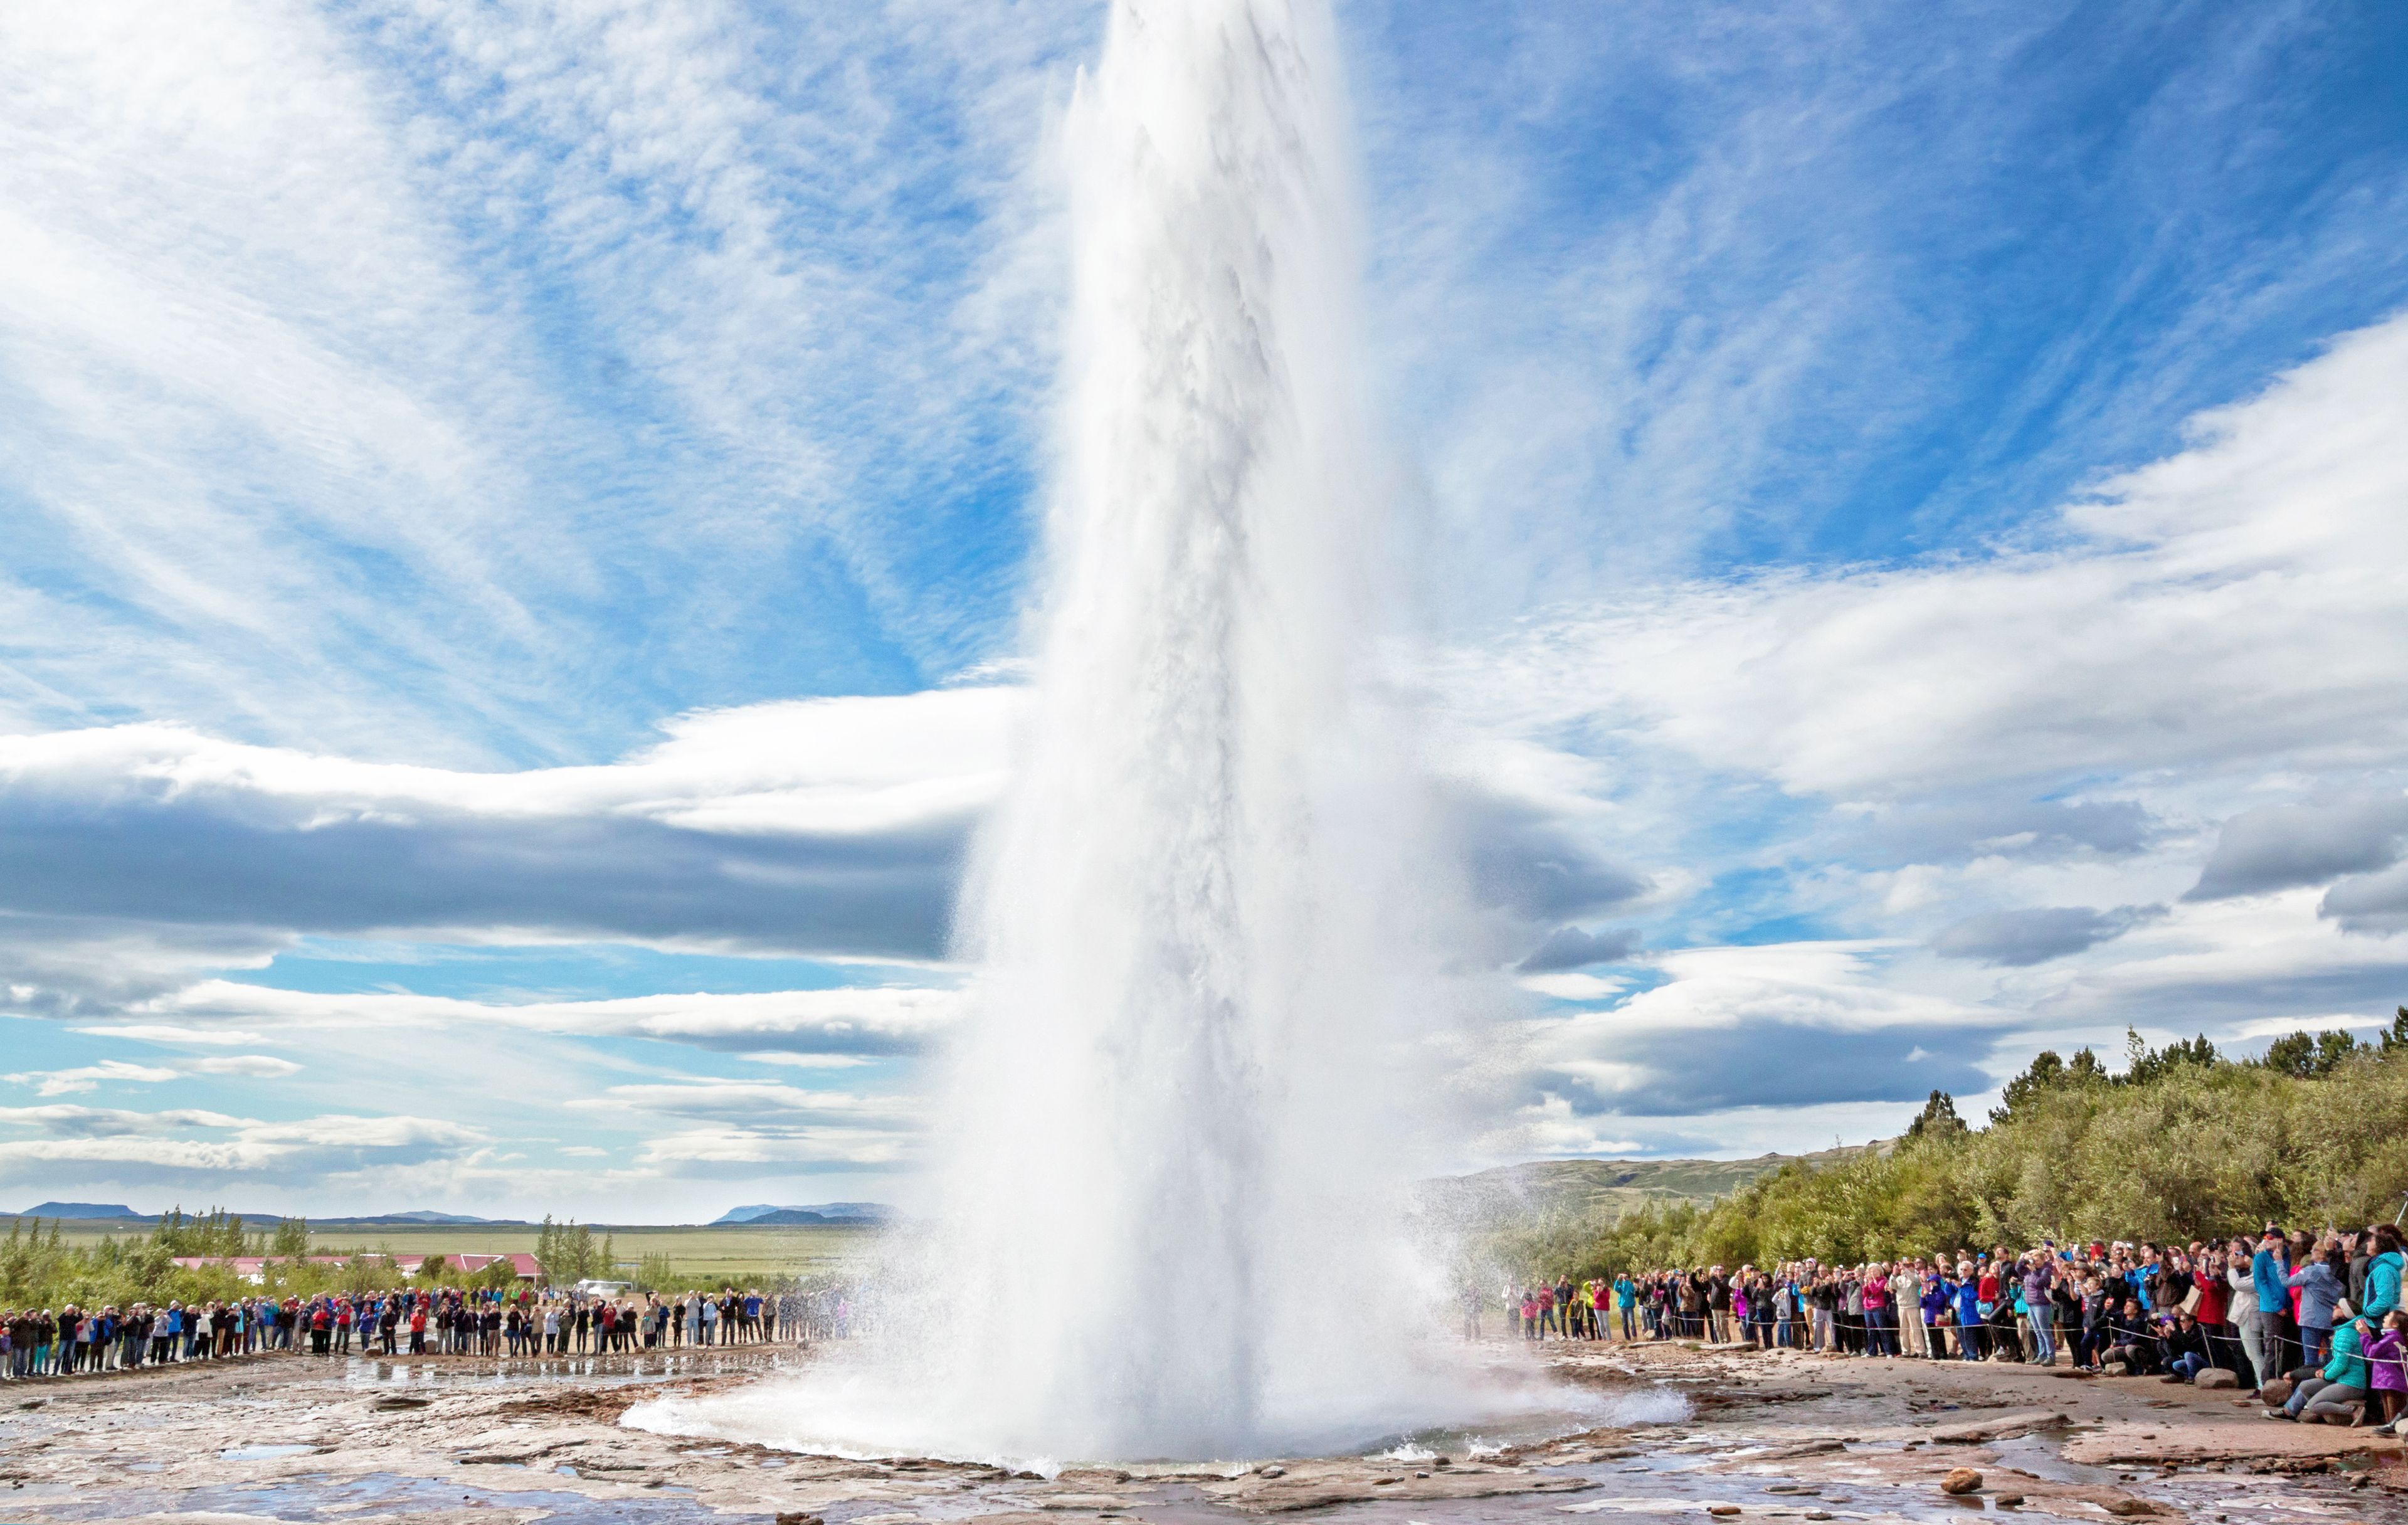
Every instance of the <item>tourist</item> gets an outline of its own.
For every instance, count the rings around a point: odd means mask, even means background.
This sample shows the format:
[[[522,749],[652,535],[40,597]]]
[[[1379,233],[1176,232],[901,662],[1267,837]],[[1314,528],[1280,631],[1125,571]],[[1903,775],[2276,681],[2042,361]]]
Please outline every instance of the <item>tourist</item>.
[[[2300,1331],[2302,1365],[2320,1365],[2327,1360],[2333,1329],[2335,1305],[2348,1299],[2348,1262],[2337,1237],[2329,1236],[2303,1250],[2300,1265],[2284,1280],[2286,1288],[2297,1290],[2296,1316]]]
[[[2315,1374],[2298,1378],[2286,1402],[2279,1408],[2268,1408],[2265,1417],[2311,1422],[2347,1423],[2355,1418],[2369,1396],[2371,1378],[2367,1362],[2361,1351],[2355,1319],[2331,1331],[2329,1358]],[[2344,1298],[2340,1307],[2345,1312],[2348,1306]]]
[[[2361,1353],[2368,1366],[2370,1398],[2376,1405],[2375,1415],[2381,1421],[2376,1432],[2396,1435],[2404,1406],[2408,1408],[2408,1312],[2396,1307],[2384,1315],[2378,1327],[2360,1317],[2353,1326],[2353,1333],[2363,1342]]]

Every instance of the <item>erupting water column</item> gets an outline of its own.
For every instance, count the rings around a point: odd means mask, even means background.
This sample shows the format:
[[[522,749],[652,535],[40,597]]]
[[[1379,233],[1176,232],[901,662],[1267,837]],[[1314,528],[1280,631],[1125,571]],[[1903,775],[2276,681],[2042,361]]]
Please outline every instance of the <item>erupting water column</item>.
[[[985,970],[948,1106],[939,1268],[922,1294],[951,1348],[935,1404],[966,1407],[996,1450],[1072,1457],[1211,1456],[1344,1435],[1406,1417],[1407,1385],[1378,1309],[1401,1314],[1412,1288],[1392,1261],[1382,1183],[1396,1173],[1398,1057],[1433,998],[1429,924],[1449,903],[1444,872],[1419,847],[1428,815],[1396,715],[1368,692],[1387,540],[1361,448],[1353,182],[1334,39],[1323,0],[1115,0],[1101,66],[1082,87],[1068,122],[1075,252],[1063,436],[1034,627],[1039,675],[1022,767],[977,858],[963,909],[964,956]]]
[[[1326,0],[1113,0],[1105,55],[1064,123],[1071,159],[1074,281],[1059,452],[1031,634],[1039,670],[1013,784],[978,845],[959,918],[962,957],[982,970],[938,1108],[934,1209],[920,1267],[878,1293],[868,1359],[824,1358],[793,1383],[638,1411],[631,1423],[829,1449],[1036,1460],[1228,1458],[1343,1446],[1464,1412],[1453,1384],[1418,1359],[1427,1278],[1399,1231],[1396,1187],[1419,1163],[1412,1139],[1431,1097],[1416,1074],[1452,992],[1442,957],[1461,908],[1454,854],[1430,850],[1432,811],[1408,720],[1372,678],[1393,548],[1364,459],[1358,396],[1353,183]]]

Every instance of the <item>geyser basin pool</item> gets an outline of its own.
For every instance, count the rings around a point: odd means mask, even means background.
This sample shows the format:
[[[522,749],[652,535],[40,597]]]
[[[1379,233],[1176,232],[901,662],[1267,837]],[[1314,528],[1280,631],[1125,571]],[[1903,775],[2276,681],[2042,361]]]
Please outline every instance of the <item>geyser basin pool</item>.
[[[1266,1450],[1159,1451],[1093,1455],[1068,1450],[1004,1450],[963,1442],[961,1427],[946,1404],[926,1404],[918,1418],[910,1413],[909,1381],[868,1366],[846,1375],[834,1371],[796,1373],[699,1400],[668,1400],[632,1407],[622,1421],[632,1428],[666,1435],[740,1441],[801,1454],[865,1459],[921,1458],[987,1464],[1050,1476],[1068,1467],[1112,1464],[1140,1470],[1240,1471],[1268,1458],[1388,1456],[1401,1462],[1414,1452],[1467,1458],[1502,1446],[1529,1445],[1604,1426],[1665,1424],[1685,1417],[1688,1406],[1680,1394],[1656,1387],[1567,1385],[1520,1364],[1489,1362],[1453,1370],[1448,1392],[1464,1406],[1443,1422],[1413,1417],[1384,1422],[1369,1412],[1339,1412],[1293,1437],[1300,1443]]]

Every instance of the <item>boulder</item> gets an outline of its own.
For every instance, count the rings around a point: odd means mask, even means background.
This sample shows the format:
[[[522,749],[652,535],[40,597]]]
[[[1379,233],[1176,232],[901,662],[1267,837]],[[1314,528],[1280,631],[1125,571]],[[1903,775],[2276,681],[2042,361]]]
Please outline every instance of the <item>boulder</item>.
[[[2194,1386],[2202,1388],[2214,1388],[2232,1389],[2238,1388],[2239,1382],[2235,1374],[2226,1369],[2210,1367],[2201,1369],[2194,1377]]]
[[[2266,1404],[2277,1408],[2286,1403],[2294,1389],[2294,1384],[2287,1377],[2280,1377],[2267,1383],[2261,1388],[2260,1396]]]
[[[1931,1440],[1942,1444],[1977,1445],[1993,1440],[2014,1438],[2037,1430],[2061,1426],[2069,1422],[2066,1414],[2044,1409],[2026,1409],[1937,1427],[1930,1433]]]
[[[1951,1495],[1963,1495],[1977,1492],[1983,1486],[1983,1475],[1977,1470],[1968,1467],[1957,1467],[1948,1472],[1942,1480],[1940,1486],[1942,1492]]]

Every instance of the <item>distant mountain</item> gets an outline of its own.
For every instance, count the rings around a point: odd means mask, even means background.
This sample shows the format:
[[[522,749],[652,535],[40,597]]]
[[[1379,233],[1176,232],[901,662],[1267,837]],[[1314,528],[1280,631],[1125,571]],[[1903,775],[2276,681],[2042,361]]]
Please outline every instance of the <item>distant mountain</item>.
[[[762,1204],[737,1207],[723,1215],[712,1226],[755,1225],[762,1226],[809,1226],[821,1224],[854,1226],[883,1224],[891,1215],[886,1205],[873,1202],[832,1202],[799,1206]]]
[[[113,1222],[147,1226],[159,1224],[162,1215],[138,1213],[124,1204],[47,1201],[10,1216]],[[356,1227],[484,1226],[514,1222],[423,1210],[381,1215],[313,1218],[312,1225]],[[256,1230],[271,1228],[281,1221],[278,1214],[239,1214],[247,1228]],[[187,1220],[209,1215],[185,1211]]]
[[[1743,1160],[1674,1159],[1564,1159],[1534,1161],[1423,1183],[1422,1199],[1434,1214],[1469,1227],[1568,1210],[1609,1219],[1648,1202],[1706,1201],[1725,1195],[1792,1161],[1824,1167],[1893,1145],[1885,1141],[1798,1156],[1769,1154]]]
[[[40,1203],[24,1211],[20,1216],[85,1220],[120,1219],[142,1219],[141,1216],[126,1205],[59,1201],[52,1201]]]

